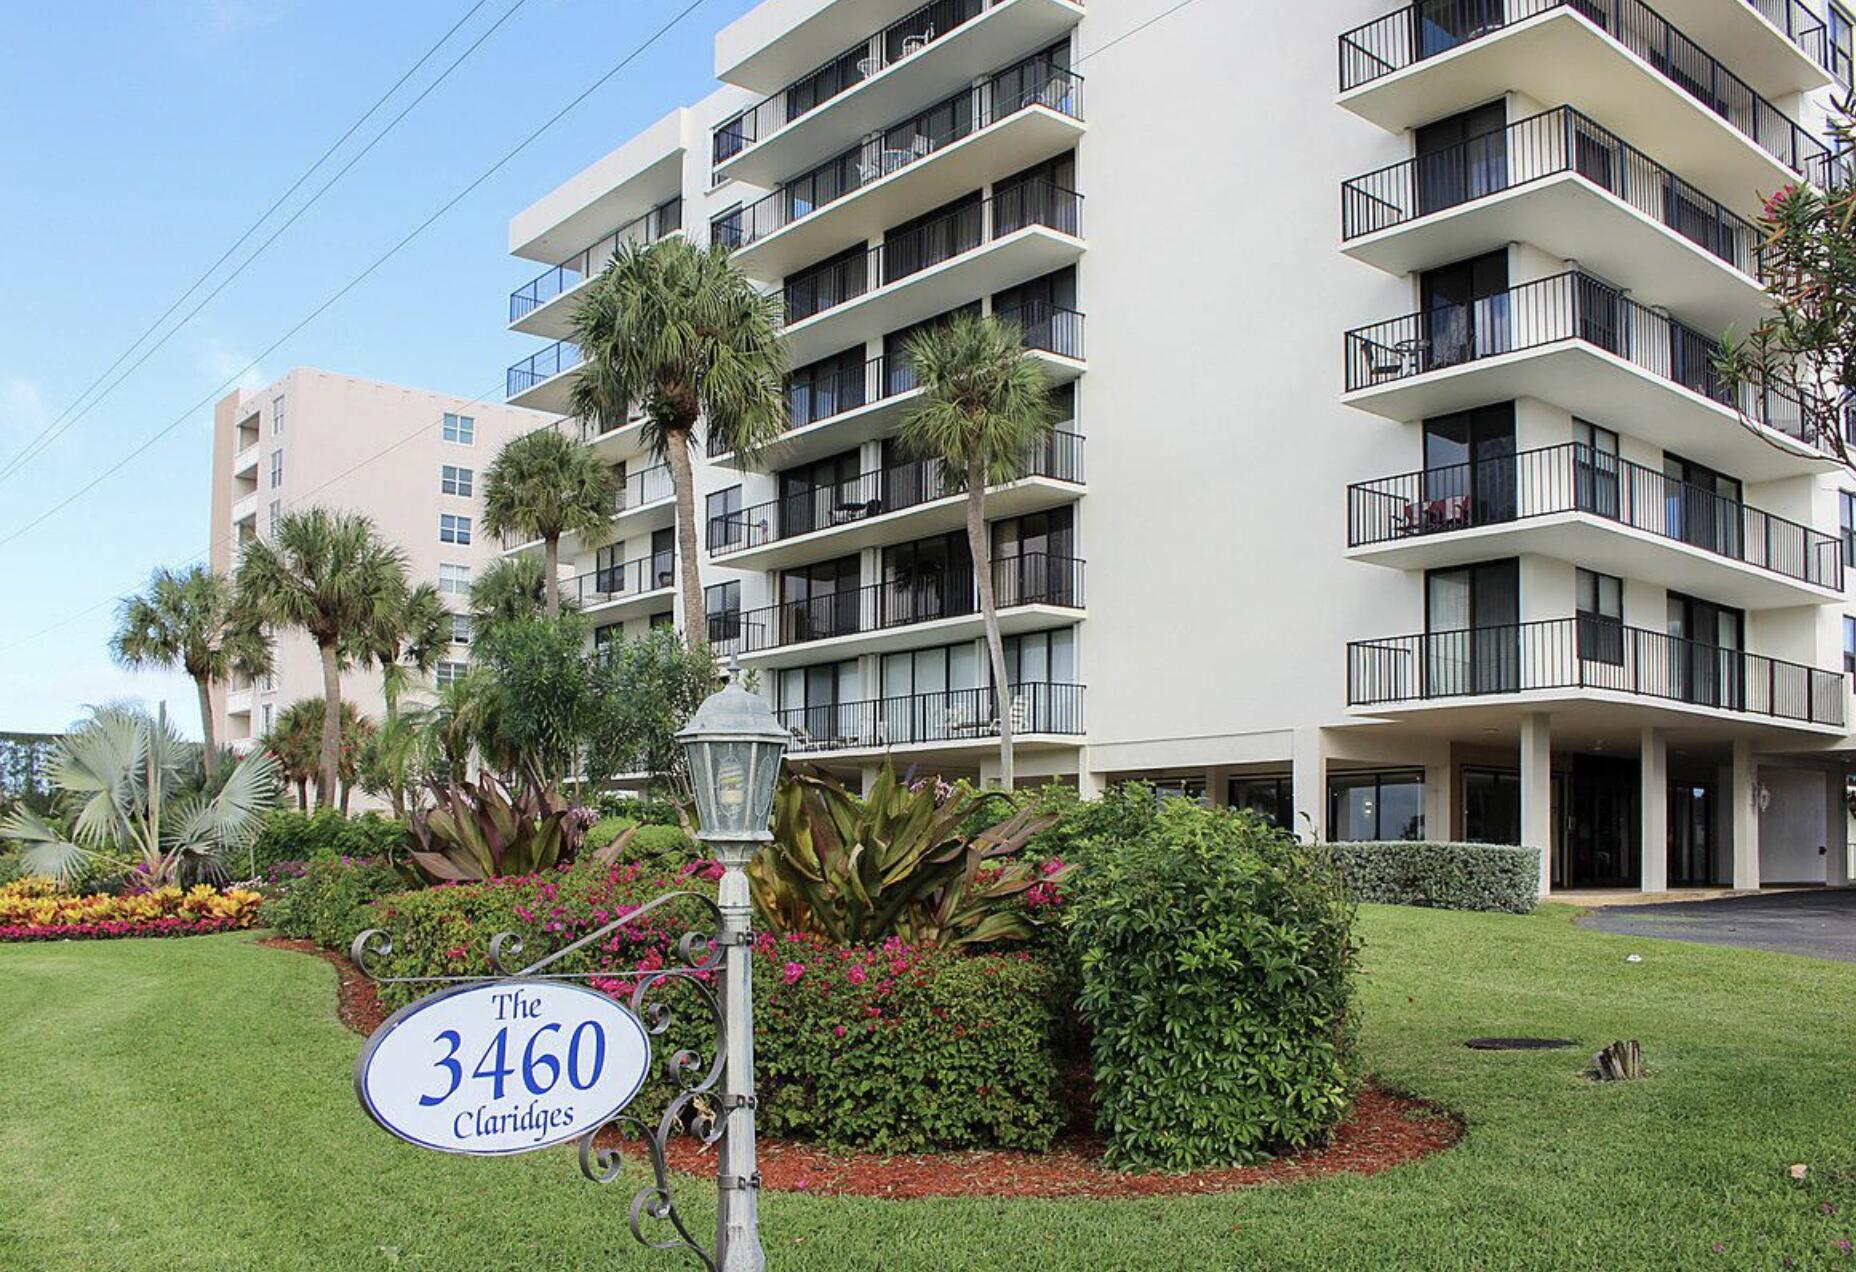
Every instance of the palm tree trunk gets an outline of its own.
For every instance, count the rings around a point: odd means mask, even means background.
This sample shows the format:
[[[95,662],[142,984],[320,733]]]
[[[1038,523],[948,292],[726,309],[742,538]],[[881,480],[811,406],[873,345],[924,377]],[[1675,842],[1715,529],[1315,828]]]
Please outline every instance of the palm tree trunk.
[[[201,717],[203,745],[202,754],[203,770],[208,783],[214,778],[218,763],[216,734],[211,699],[211,681],[205,677],[197,677],[195,681],[198,694]]]
[[[551,617],[558,616],[560,610],[559,567],[559,536],[546,536],[543,541],[544,549],[544,604],[547,615]]]
[[[989,651],[995,710],[998,718],[1002,787],[1008,791],[1013,790],[1015,781],[1012,724],[1009,706],[1010,693],[996,608],[989,531],[985,518],[985,473],[977,457],[969,466],[966,517],[970,554],[973,559]]]
[[[324,690],[324,709],[316,803],[318,810],[334,806],[338,781],[341,734],[341,692],[339,664],[335,644],[329,643],[318,646],[322,663]]]
[[[299,811],[308,811],[307,778],[299,777],[296,781]]]
[[[676,536],[681,599],[686,642],[691,650],[699,651],[707,645],[707,622],[698,566],[700,550],[694,504],[693,474],[689,451],[694,428],[667,428],[667,459],[672,475],[676,507]]]

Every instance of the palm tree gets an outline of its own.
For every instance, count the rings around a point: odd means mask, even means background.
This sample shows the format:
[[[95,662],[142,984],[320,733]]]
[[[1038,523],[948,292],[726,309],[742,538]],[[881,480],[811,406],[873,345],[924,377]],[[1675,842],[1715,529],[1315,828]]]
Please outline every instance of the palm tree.
[[[986,485],[1022,478],[1036,447],[1047,439],[1059,417],[1043,369],[1026,353],[1020,328],[994,317],[967,314],[922,331],[909,342],[906,350],[923,392],[900,426],[899,435],[904,447],[920,457],[940,460],[950,489],[966,489],[966,524],[988,644],[999,732],[1002,781],[1008,791],[1014,784],[1013,746],[1007,675],[996,609],[989,526],[985,514]]]
[[[193,746],[180,738],[162,711],[158,717],[106,706],[61,740],[50,767],[51,781],[72,813],[68,835],[23,805],[14,809],[0,826],[0,835],[21,845],[26,871],[67,881],[91,866],[140,871],[156,886],[221,873],[228,854],[251,843],[278,795],[278,764],[268,753],[255,753],[236,764],[215,796],[187,787]]]
[[[564,533],[592,534],[605,526],[614,510],[617,492],[614,474],[591,447],[550,428],[531,431],[504,444],[486,472],[482,530],[489,535],[516,534],[543,541],[543,594],[546,613],[559,614],[559,542]]]
[[[120,600],[116,630],[109,643],[115,660],[128,667],[164,666],[181,668],[194,682],[198,693],[203,739],[202,761],[208,778],[215,776],[219,758],[211,700],[212,685],[225,682],[235,673],[253,679],[271,670],[271,650],[256,616],[239,604],[231,580],[199,564],[179,573],[163,568],[155,570],[145,593]]]
[[[255,539],[246,546],[236,579],[241,601],[275,627],[303,629],[316,644],[322,664],[324,710],[317,796],[318,809],[334,805],[341,758],[341,670],[358,654],[365,656],[369,638],[390,616],[402,612],[408,590],[402,553],[382,541],[369,518],[314,507],[285,514],[268,537]]]
[[[387,720],[397,717],[400,698],[415,675],[423,677],[431,674],[448,651],[453,639],[452,616],[437,588],[428,582],[406,589],[392,605],[379,611],[372,627],[365,631],[352,655],[355,661],[377,664],[381,669]]]
[[[320,745],[324,705],[320,698],[303,698],[289,705],[277,715],[270,730],[260,741],[279,762],[283,779],[296,788],[299,809],[308,809],[307,785],[319,773]]]
[[[572,410],[584,419],[612,428],[624,423],[634,402],[645,407],[644,439],[655,456],[670,468],[676,500],[676,539],[685,637],[693,650],[706,644],[691,456],[699,419],[706,421],[709,438],[749,459],[785,431],[789,417],[784,381],[787,365],[780,300],[760,293],[719,246],[704,250],[680,235],[647,246],[629,245],[613,257],[574,314],[572,327],[584,360],[571,392]]]
[[[546,605],[546,571],[541,560],[531,554],[498,557],[472,581],[469,599],[474,631],[480,635],[498,624],[544,613]],[[563,601],[562,609],[573,609],[572,601]]]

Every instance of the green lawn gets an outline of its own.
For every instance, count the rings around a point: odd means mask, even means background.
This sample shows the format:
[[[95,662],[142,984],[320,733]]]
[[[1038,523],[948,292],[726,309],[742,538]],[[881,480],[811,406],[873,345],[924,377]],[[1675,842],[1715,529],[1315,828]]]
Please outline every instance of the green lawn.
[[[1834,1244],[1856,1235],[1856,966],[1582,932],[1563,908],[1521,919],[1368,907],[1365,1054],[1378,1075],[1461,1110],[1471,1133],[1457,1150],[1384,1174],[1212,1197],[1117,1203],[971,1200],[895,1203],[769,1195],[762,1206],[767,1248],[775,1269],[1118,1269],[1747,1268],[1855,1266]],[[630,1180],[604,1190],[581,1179],[570,1149],[496,1162],[441,1158],[389,1139],[356,1108],[349,1074],[360,1041],[336,1021],[333,973],[323,962],[237,937],[0,947],[0,1269],[646,1269],[690,1266],[634,1247],[624,1222]],[[1643,1083],[1600,1087],[1578,1073],[1600,1043],[1640,1037],[1655,1075]],[[1559,1034],[1580,1040],[1580,1052],[1493,1054],[1464,1050],[1461,1038],[1486,1032]],[[1792,1162],[1811,1165],[1804,1186],[1787,1178]]]

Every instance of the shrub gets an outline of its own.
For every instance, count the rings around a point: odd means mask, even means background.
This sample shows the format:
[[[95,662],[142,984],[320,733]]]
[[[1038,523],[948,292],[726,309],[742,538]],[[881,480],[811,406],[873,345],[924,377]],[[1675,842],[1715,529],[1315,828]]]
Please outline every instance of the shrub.
[[[371,812],[350,818],[331,808],[311,813],[281,810],[270,813],[249,853],[240,855],[229,863],[233,871],[251,871],[254,878],[263,878],[271,867],[281,862],[304,862],[323,854],[354,859],[391,858],[403,852],[410,842],[408,829],[402,821]]]
[[[587,830],[582,846],[582,851],[589,855],[603,849],[622,833],[638,824],[630,818],[618,816],[606,815],[601,817]]]
[[[379,861],[344,858],[325,852],[309,862],[300,877],[283,879],[261,908],[262,921],[283,936],[311,940],[329,949],[345,950],[359,932],[374,924],[372,913],[366,908],[372,901],[404,888],[404,881],[391,866]]]
[[[688,836],[681,828],[673,825],[643,824],[627,846],[627,855],[641,861],[650,861],[679,866],[696,859],[697,849]]]
[[[1534,909],[1539,899],[1540,850],[1488,844],[1409,841],[1384,842],[1341,842],[1329,846],[1350,894],[1355,901],[1455,909],[1525,913]]]
[[[0,941],[56,939],[94,939],[151,935],[182,935],[248,927],[255,921],[262,898],[255,892],[239,889],[223,891],[201,884],[185,891],[174,885],[124,895],[60,893],[52,881],[41,878],[24,878],[0,887]]]
[[[755,950],[757,1057],[763,1126],[777,1133],[887,1151],[994,1146],[1045,1148],[1061,1125],[1051,972],[1025,956],[974,958],[892,944],[882,949],[843,949],[809,938],[762,935]],[[713,895],[715,868],[703,865],[674,869],[642,863],[604,867],[586,861],[539,876],[443,886],[386,897],[372,906],[370,921],[388,932],[394,950],[377,969],[394,976],[450,976],[488,974],[487,942],[498,932],[513,931],[524,944],[516,964],[531,962],[673,888]],[[591,984],[625,1001],[641,976],[675,961],[677,939],[708,912],[694,902],[666,907],[561,961],[548,970],[592,972]],[[672,1007],[673,1025],[653,1046],[660,1063],[638,1107],[652,1109],[667,1097],[660,1061],[679,1048],[691,1048],[707,1060],[715,1054],[711,1019],[692,987],[672,980],[655,988],[648,1001]],[[389,985],[381,990],[387,1006],[398,1006],[419,995],[419,986]]]
[[[1081,980],[1079,1008],[1091,1029],[1098,1127],[1106,1139],[1106,1160],[1113,1166],[1189,1170],[1244,1161],[1320,1142],[1344,1114],[1351,1096],[1353,944],[1350,931],[1352,911],[1337,875],[1316,849],[1303,847],[1255,817],[1172,799],[1156,809],[1151,792],[1135,785],[1110,794],[1094,816],[1117,833],[1075,841],[1078,864],[1068,911],[1068,932]]]
[[[619,817],[639,824],[681,827],[682,823],[677,814],[676,804],[669,798],[615,791],[604,791],[594,797],[593,804],[602,816]]]

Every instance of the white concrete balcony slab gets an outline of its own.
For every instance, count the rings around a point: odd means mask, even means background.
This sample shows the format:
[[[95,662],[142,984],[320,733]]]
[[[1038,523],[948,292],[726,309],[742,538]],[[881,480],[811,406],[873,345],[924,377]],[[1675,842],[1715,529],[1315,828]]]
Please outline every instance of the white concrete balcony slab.
[[[914,134],[892,146],[886,136],[871,142],[870,153],[849,166],[854,186],[829,193],[787,186],[743,208],[736,217],[716,223],[714,239],[733,247],[736,263],[752,276],[775,283],[815,262],[881,235],[884,230],[979,188],[1004,174],[1020,171],[1075,148],[1086,129],[1080,117],[1081,78],[1065,74],[1046,83],[1041,90],[1011,94],[988,109],[970,131],[945,137],[931,131]]]
[[[919,539],[965,528],[965,493],[948,491],[940,466],[932,461],[915,461],[748,507],[736,515],[710,520],[706,537],[711,558],[717,565],[750,570],[780,569],[849,554],[864,548]],[[1083,497],[1082,437],[1068,432],[1055,434],[1033,459],[1025,478],[989,487],[986,502],[988,518],[1020,516],[1070,504]]]
[[[234,477],[245,477],[255,479],[256,472],[262,447],[259,443],[255,442],[235,454],[232,469]]]
[[[840,51],[831,62],[815,65],[771,96],[713,130],[714,178],[770,187],[855,146],[870,134],[928,103],[942,101],[990,75],[1007,56],[1032,53],[1054,42],[1083,19],[1084,8],[1071,0],[990,0],[961,22],[958,9],[948,11],[957,24],[941,29],[948,17],[923,8],[860,45]]]
[[[506,374],[506,400],[511,405],[562,415],[571,411],[570,395],[573,378],[582,360],[578,345],[562,339],[509,368]]]
[[[1462,18],[1455,29],[1419,19],[1411,5],[1341,36],[1341,106],[1382,127],[1398,133],[1513,92],[1544,102],[1565,103],[1622,135],[1701,187],[1715,192],[1742,216],[1756,216],[1764,196],[1801,176],[1821,181],[1828,162],[1828,149],[1790,117],[1638,0],[1513,0],[1503,18],[1469,22],[1473,5],[1445,10]],[[1725,11],[1739,0],[1716,0],[1712,7]]]
[[[695,141],[698,125],[690,110],[679,108],[663,117],[511,219],[508,234],[508,250],[515,256],[552,265],[565,261],[611,231],[642,216],[682,193],[685,152]]]
[[[558,339],[571,335],[573,317],[585,284],[598,276],[612,257],[627,245],[648,245],[683,229],[682,198],[675,197],[611,232],[510,294],[510,330]]]
[[[1767,297],[1758,275],[1761,234],[1755,226],[1580,113],[1563,106],[1439,152],[1350,179],[1342,186],[1343,252],[1398,277],[1523,242],[1579,264],[1624,290],[1656,298],[1673,313],[1712,330],[1747,330],[1767,315]]]
[[[649,615],[673,606],[677,583],[675,564],[668,558],[646,557],[582,574],[563,582],[562,597],[576,603],[584,614],[600,623]]]
[[[236,500],[232,507],[231,519],[234,528],[249,523],[255,526],[260,495],[255,491]]]
[[[973,764],[996,754],[1000,712],[990,688],[950,690],[836,704],[832,706],[779,708],[774,713],[793,738],[787,753],[818,761],[875,758],[887,753],[917,753],[946,761],[969,757]],[[1084,732],[1083,685],[1032,683],[1013,686],[1007,709],[1012,725],[1015,749],[1052,750],[1075,748]]]
[[[1633,301],[1589,275],[1572,272],[1517,286],[1474,303],[1412,315],[1347,333],[1344,403],[1387,418],[1414,421],[1496,401],[1532,396],[1584,418],[1609,421],[1640,438],[1751,482],[1836,469],[1836,460],[1805,438],[1805,412],[1796,401],[1721,384],[1713,369],[1714,340]]]
[[[1669,23],[1722,59],[1755,90],[1771,98],[1819,90],[1833,85],[1831,53],[1825,23],[1798,0],[1657,0],[1654,7]]]
[[[249,717],[253,709],[254,695],[252,689],[248,688],[230,690],[226,696],[226,711],[228,715]]]

